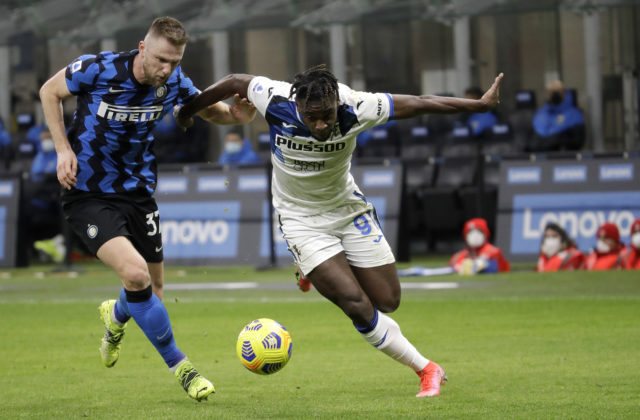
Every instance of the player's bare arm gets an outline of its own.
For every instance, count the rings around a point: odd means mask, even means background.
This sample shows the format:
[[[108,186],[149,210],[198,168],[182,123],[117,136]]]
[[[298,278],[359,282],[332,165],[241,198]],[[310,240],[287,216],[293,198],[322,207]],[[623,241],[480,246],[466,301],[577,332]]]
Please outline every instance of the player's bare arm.
[[[248,101],[247,98],[241,98],[239,94],[234,94],[234,104],[231,106],[223,102],[217,102],[198,112],[197,115],[208,122],[223,125],[241,125],[246,124],[252,121],[256,114],[256,109],[251,102]]]
[[[409,118],[429,113],[438,114],[442,114],[462,112],[470,112],[479,113],[486,112],[496,107],[499,103],[499,87],[504,75],[501,72],[496,78],[493,84],[479,100],[460,98],[428,95],[417,96],[409,95],[392,95],[394,106],[394,118],[397,119]]]
[[[70,145],[65,130],[63,119],[62,100],[72,95],[67,86],[65,79],[65,69],[63,68],[48,80],[40,89],[40,97],[43,107],[44,114],[52,136],[57,154],[57,177],[61,185],[66,189],[70,189],[76,185],[77,162],[77,158]]]
[[[241,110],[246,110],[247,99],[247,91],[250,81],[255,77],[247,74],[231,74],[221,79],[206,89],[192,101],[180,108],[174,111],[174,116],[179,126],[186,128],[190,127],[193,123],[192,116],[197,114],[209,121],[216,122],[207,117],[210,113],[213,115],[222,115],[226,113],[224,109],[224,104],[218,103],[233,96],[235,101],[235,105],[228,110],[231,115],[245,113]],[[247,122],[251,120],[255,115],[255,108],[253,108],[251,115]],[[200,112],[204,112],[205,116],[201,116]],[[237,122],[231,122],[232,125]],[[235,112],[232,108],[236,108]]]

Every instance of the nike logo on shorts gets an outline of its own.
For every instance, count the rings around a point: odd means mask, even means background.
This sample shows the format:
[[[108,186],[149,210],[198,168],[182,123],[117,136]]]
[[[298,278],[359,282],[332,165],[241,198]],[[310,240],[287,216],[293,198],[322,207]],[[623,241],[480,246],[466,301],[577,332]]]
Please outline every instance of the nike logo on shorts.
[[[161,247],[155,247],[155,252],[157,252],[157,253],[161,251],[163,247],[164,246],[159,246]]]

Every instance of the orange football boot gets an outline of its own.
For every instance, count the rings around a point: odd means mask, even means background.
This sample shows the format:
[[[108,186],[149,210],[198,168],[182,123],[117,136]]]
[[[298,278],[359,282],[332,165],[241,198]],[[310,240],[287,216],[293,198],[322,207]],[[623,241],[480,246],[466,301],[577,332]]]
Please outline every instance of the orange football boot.
[[[437,363],[430,361],[425,368],[417,373],[420,377],[420,391],[415,397],[431,397],[440,395],[440,388],[448,379],[444,371]]]
[[[303,276],[298,267],[296,270],[295,277],[296,275],[297,284],[301,291],[306,292],[307,292],[311,289],[312,285],[311,281],[307,278]]]

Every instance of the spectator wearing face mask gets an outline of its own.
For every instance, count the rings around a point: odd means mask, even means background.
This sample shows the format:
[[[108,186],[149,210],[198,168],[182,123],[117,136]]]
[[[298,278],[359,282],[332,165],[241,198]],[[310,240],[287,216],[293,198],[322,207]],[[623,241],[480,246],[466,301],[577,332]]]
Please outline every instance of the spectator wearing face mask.
[[[464,275],[470,275],[482,273],[487,273],[506,272],[510,270],[510,266],[499,248],[489,243],[490,233],[486,220],[479,218],[475,218],[467,221],[464,226],[463,231],[463,235],[466,245],[465,249],[461,250],[452,257],[449,264],[458,273]]]
[[[557,224],[553,223],[549,223],[545,228],[541,244],[539,256],[536,271],[541,272],[566,271],[581,269],[585,261],[585,256],[576,246],[573,240],[570,238],[565,230]]]
[[[225,137],[224,150],[219,158],[218,163],[221,165],[239,165],[257,163],[261,162],[260,158],[253,150],[251,143],[248,139],[243,139],[241,132],[236,130],[230,130]]]
[[[619,269],[623,268],[623,262],[626,253],[626,249],[620,241],[619,229],[615,224],[607,222],[599,227],[597,233],[597,238],[596,249],[587,257],[585,267],[588,271]]]
[[[51,134],[47,128],[44,128],[39,135],[39,146],[32,162],[30,172],[30,180],[34,182],[43,182],[47,177],[56,175],[57,156]]]
[[[557,79],[546,86],[546,102],[542,108],[537,111],[533,119],[533,126],[535,134],[528,148],[532,151],[552,151],[581,150],[585,140],[585,122],[582,112],[574,104],[573,92],[565,90],[564,84]]]
[[[46,255],[56,262],[61,262],[64,255],[60,207],[60,187],[57,177],[57,155],[49,129],[45,125],[38,135],[39,141],[36,154],[32,161],[28,179],[24,181],[23,186],[22,223],[24,224],[22,230],[23,234],[19,242],[19,255],[24,255],[26,263],[39,251],[38,257],[43,259]]]
[[[627,269],[640,269],[640,217],[634,221],[631,227],[631,237],[630,244],[628,248],[627,252],[624,258],[624,267]]]

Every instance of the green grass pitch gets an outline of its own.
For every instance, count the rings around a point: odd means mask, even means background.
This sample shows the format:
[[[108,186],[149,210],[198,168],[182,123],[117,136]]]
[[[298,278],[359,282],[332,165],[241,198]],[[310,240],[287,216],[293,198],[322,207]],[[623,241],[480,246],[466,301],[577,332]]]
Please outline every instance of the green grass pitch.
[[[294,282],[292,267],[257,272],[252,267],[167,267],[167,284],[218,282],[263,282],[274,286],[265,290],[166,290],[164,300],[171,317],[177,344],[215,385],[217,393],[201,404],[190,400],[135,323],[129,323],[118,364],[109,370],[100,363],[98,348],[103,331],[96,308],[103,299],[118,297],[119,279],[99,264],[89,263],[78,277],[50,273],[48,267],[0,271],[0,418],[77,419],[191,419],[290,419],[555,418],[640,418],[640,272],[567,273],[541,274],[522,272],[466,278],[455,276],[401,279],[405,282],[462,282],[470,287],[435,290],[404,290],[402,306],[392,315],[415,346],[445,369],[450,379],[439,398],[415,398],[419,378],[410,370],[367,345],[340,311],[314,291],[305,294],[291,287],[277,289],[278,283]],[[283,370],[271,376],[254,375],[242,367],[235,353],[236,336],[245,324],[258,317],[272,317],[286,326],[293,336],[293,358]]]

